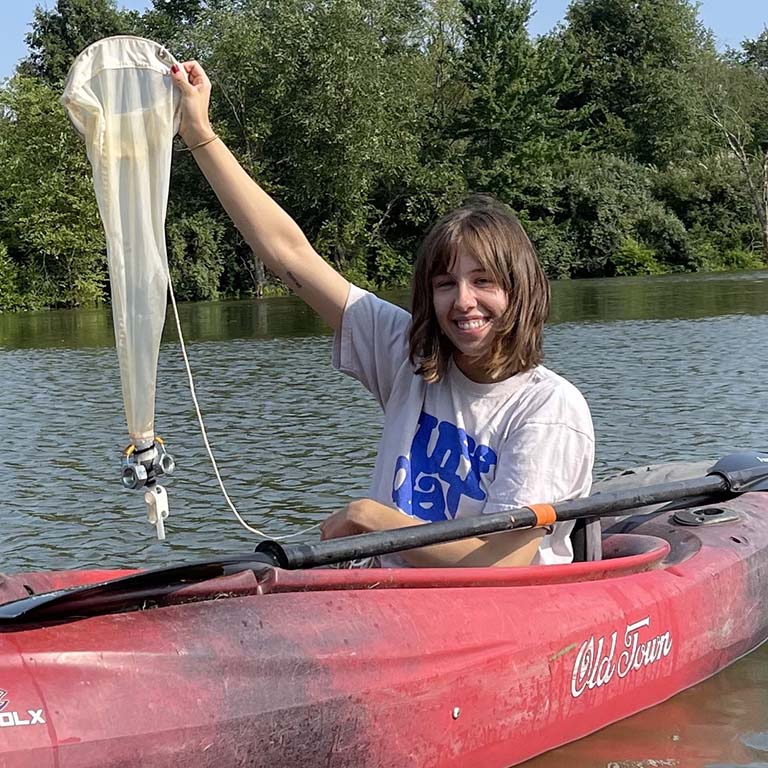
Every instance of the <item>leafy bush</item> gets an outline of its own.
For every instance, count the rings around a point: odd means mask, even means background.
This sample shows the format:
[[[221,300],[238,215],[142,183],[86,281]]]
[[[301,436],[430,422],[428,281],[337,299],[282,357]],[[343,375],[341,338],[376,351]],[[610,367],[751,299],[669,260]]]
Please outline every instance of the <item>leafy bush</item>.
[[[654,275],[663,274],[666,270],[657,260],[653,249],[632,238],[628,238],[620,246],[612,258],[615,274],[619,276],[642,275]]]
[[[176,297],[185,300],[205,300],[219,298],[219,282],[223,269],[223,259],[221,251],[224,227],[222,223],[207,212],[202,211],[191,215],[183,215],[171,221],[167,227],[169,267]]]
[[[683,224],[672,211],[668,211],[659,201],[652,200],[647,202],[633,224],[633,231],[640,241],[649,246],[659,263],[665,266],[664,271],[683,271],[691,269],[693,262],[688,234]]]
[[[23,308],[24,304],[19,289],[19,279],[17,265],[10,258],[6,246],[0,243],[0,311],[14,311]]]

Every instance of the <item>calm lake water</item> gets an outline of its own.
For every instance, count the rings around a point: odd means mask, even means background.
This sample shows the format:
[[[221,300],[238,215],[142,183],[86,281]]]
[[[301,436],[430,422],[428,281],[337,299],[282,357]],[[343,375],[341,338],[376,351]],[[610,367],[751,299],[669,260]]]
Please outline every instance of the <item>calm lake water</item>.
[[[99,309],[0,316],[0,430],[5,438],[0,460],[0,569],[7,571],[98,566],[150,566],[251,548],[257,539],[238,525],[224,501],[203,446],[172,321],[161,349],[155,427],[178,462],[177,472],[167,484],[171,503],[167,543],[158,543],[146,521],[142,493],[123,490],[119,478],[120,453],[127,440],[109,309]],[[768,448],[768,413],[764,388],[768,369],[768,271],[750,273],[563,282],[553,285],[553,316],[545,338],[546,364],[580,386],[592,408],[597,438],[596,476],[603,477],[623,467],[673,460],[712,458],[741,448]],[[358,384],[330,369],[331,338],[315,315],[292,297],[267,300],[193,304],[180,307],[182,325],[208,434],[230,496],[247,521],[271,534],[293,533],[312,525],[349,499],[363,494],[374,458],[381,419],[375,403]],[[614,768],[768,766],[768,647],[764,647],[709,681],[659,707],[533,761],[529,768],[584,767]],[[404,304],[405,294],[390,297]]]

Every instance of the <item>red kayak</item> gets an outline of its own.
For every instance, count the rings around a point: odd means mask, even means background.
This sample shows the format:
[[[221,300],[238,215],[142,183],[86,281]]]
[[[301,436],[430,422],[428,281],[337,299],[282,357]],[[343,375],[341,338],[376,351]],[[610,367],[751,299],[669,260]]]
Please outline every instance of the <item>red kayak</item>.
[[[768,638],[768,494],[754,492],[691,510],[661,511],[608,522],[602,561],[517,569],[289,570],[263,565],[199,583],[132,593],[130,610],[118,596],[93,595],[102,610],[95,615],[81,606],[67,615],[0,626],[0,764],[3,768],[262,767],[402,768],[407,765],[441,768],[504,768],[585,735],[657,703],[709,677]],[[0,582],[0,603],[125,575],[129,572],[78,572],[11,575]]]

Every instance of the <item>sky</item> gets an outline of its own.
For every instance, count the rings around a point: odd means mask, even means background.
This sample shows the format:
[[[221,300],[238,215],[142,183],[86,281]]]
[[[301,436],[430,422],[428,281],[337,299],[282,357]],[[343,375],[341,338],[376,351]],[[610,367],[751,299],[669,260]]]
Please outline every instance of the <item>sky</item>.
[[[703,23],[713,31],[720,48],[738,47],[743,39],[757,37],[768,23],[768,0],[700,0],[700,16]],[[0,0],[0,79],[10,76],[18,60],[26,55],[25,35],[29,32],[29,26],[36,6],[55,8],[55,0]],[[569,0],[534,0],[535,13],[530,26],[531,34],[544,34],[562,20]],[[151,0],[118,0],[118,6],[129,9],[144,10],[151,5]]]

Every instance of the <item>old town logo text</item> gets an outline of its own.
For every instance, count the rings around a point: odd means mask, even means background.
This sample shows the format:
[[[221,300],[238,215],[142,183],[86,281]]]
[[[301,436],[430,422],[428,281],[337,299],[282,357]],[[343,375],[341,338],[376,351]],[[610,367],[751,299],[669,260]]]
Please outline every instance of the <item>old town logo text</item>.
[[[585,691],[608,684],[614,677],[622,678],[639,669],[656,663],[668,656],[672,648],[672,639],[669,632],[646,638],[647,632],[641,634],[641,630],[650,626],[650,617],[638,621],[627,625],[623,636],[621,649],[617,648],[619,641],[619,634],[616,630],[608,638],[592,636],[582,644],[576,657],[572,675],[571,692],[574,697],[578,697]]]
[[[9,701],[5,698],[8,693],[0,688],[0,728],[20,726],[42,725],[46,724],[42,709],[27,710],[24,714],[16,711],[5,711]]]

